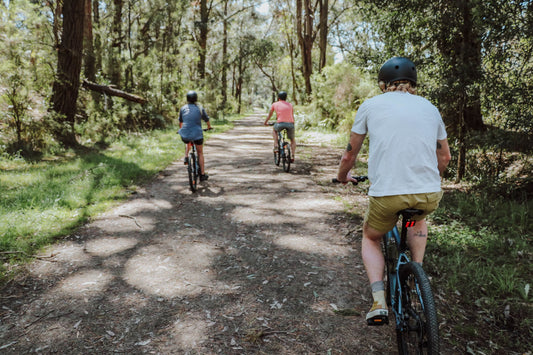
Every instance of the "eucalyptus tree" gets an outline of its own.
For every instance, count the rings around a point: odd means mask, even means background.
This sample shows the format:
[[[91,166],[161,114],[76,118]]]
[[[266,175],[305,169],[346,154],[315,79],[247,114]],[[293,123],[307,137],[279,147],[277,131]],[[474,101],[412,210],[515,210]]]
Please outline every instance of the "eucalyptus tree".
[[[83,39],[83,35],[85,19],[85,0],[73,0],[64,2],[62,10],[62,24],[61,39],[58,49],[58,60],[56,78],[53,85],[53,91],[51,100],[53,109],[57,114],[57,121],[54,127],[54,134],[61,143],[68,147],[73,147],[78,145],[74,129],[76,110],[76,105],[78,97],[80,82],[80,76],[82,61]]]

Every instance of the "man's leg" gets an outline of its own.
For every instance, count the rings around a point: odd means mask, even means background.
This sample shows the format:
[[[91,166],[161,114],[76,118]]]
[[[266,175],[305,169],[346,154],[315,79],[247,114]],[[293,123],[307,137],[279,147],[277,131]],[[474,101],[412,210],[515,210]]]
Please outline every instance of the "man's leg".
[[[388,311],[386,302],[383,278],[385,262],[381,246],[381,241],[384,233],[378,231],[369,226],[366,221],[363,226],[362,255],[363,261],[372,290],[373,301],[373,305],[366,317],[368,324],[385,324],[388,320]]]
[[[384,268],[385,266],[384,258],[381,246],[381,241],[384,233],[377,231],[371,227],[365,222],[363,226],[362,255],[364,265],[367,272],[367,275],[371,284],[378,281],[383,281]]]
[[[423,220],[417,221],[413,227],[408,228],[407,238],[407,242],[411,253],[411,257],[414,262],[422,263],[425,252],[427,242],[427,238],[428,234],[426,222],[424,218]]]

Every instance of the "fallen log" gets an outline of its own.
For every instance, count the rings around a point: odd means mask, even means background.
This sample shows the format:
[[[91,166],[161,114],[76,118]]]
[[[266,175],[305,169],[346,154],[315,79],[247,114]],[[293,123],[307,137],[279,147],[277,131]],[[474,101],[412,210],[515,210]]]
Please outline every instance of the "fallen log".
[[[112,96],[117,96],[125,99],[131,101],[143,104],[147,102],[145,98],[113,88],[112,86],[101,85],[91,82],[87,80],[84,80],[82,86],[90,90],[106,94]]]

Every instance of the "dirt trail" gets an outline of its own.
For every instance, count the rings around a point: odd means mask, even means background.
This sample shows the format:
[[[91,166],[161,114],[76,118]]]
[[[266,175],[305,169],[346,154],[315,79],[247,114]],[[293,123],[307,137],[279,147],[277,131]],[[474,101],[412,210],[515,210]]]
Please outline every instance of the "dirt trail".
[[[348,220],[342,203],[334,199],[341,189],[326,183],[335,173],[340,153],[310,146],[298,148],[296,162],[288,175],[273,164],[270,128],[262,126],[264,115],[255,115],[238,122],[233,130],[213,137],[206,144],[206,165],[210,178],[195,195],[188,190],[185,166],[178,160],[128,201],[107,213],[47,251],[55,256],[50,260],[38,260],[29,266],[27,276],[7,284],[2,293],[0,315],[0,353],[12,354],[35,353],[86,354],[93,353],[228,354],[328,354],[395,353],[393,327],[369,328],[363,323],[370,295],[359,251],[358,232],[360,216]],[[356,315],[344,316],[334,313],[334,308],[355,310]]]

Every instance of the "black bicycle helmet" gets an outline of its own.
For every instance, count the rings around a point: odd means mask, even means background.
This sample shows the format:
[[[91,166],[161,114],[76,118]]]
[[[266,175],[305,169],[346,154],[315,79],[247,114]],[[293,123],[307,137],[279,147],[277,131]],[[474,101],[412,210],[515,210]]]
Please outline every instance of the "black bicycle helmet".
[[[189,103],[195,103],[197,101],[198,97],[196,92],[194,91],[189,91],[186,96]]]
[[[287,98],[287,92],[283,91],[280,91],[278,94],[278,98],[282,100],[286,100]]]
[[[417,74],[415,65],[412,61],[404,57],[393,57],[384,63],[381,68],[378,75],[378,82],[383,82],[388,85],[392,82],[400,80],[408,80],[414,84],[412,85],[417,85]]]

